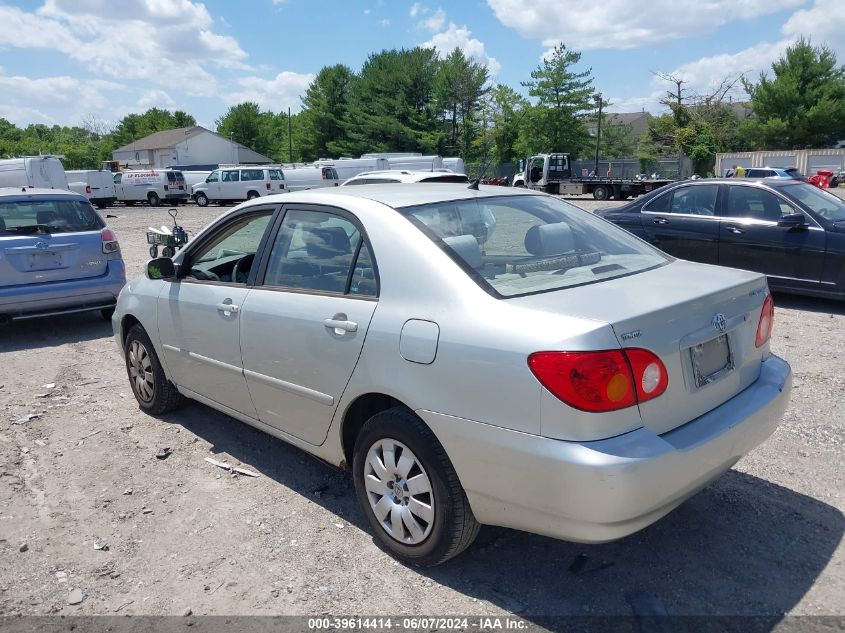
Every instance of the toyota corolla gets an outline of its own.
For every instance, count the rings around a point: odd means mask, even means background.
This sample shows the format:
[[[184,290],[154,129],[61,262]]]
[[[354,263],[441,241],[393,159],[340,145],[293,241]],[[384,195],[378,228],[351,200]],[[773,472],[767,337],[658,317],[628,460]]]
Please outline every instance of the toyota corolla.
[[[621,229],[557,198],[530,191],[411,184],[358,186],[269,196],[232,208],[197,235],[172,259],[151,259],[144,276],[130,282],[120,296],[112,324],[141,410],[157,416],[175,407],[187,396],[351,471],[360,506],[382,546],[406,562],[433,566],[459,553],[472,542],[481,523],[504,526],[581,542],[602,542],[620,538],[657,521],[769,437],[787,405],[791,384],[790,365],[770,352],[774,307],[764,275],[674,259]]]

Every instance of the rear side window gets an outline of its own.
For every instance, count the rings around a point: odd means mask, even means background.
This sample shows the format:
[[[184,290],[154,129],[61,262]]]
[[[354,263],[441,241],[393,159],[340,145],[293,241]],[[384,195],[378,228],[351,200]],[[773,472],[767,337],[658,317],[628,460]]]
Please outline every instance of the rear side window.
[[[106,225],[90,204],[73,200],[53,200],[35,201],[28,200],[22,201],[0,203],[0,232],[22,234],[46,234],[91,231],[98,231]]]
[[[241,171],[241,181],[249,181],[264,180],[263,170],[259,169],[246,169]]]
[[[693,185],[678,187],[656,198],[645,206],[643,210],[649,212],[694,215],[707,215],[711,216],[715,214],[715,208],[718,191],[718,185]]]
[[[270,180],[284,180],[284,176],[282,171],[277,169],[271,169],[270,171],[269,169],[269,174]]]

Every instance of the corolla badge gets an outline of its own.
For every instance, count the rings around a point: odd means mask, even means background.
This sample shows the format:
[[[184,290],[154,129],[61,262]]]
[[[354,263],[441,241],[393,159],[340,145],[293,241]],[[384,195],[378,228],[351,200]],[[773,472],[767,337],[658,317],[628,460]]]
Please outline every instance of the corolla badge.
[[[725,333],[727,326],[727,320],[725,316],[721,313],[717,313],[712,319],[711,323],[715,329],[721,333]]]

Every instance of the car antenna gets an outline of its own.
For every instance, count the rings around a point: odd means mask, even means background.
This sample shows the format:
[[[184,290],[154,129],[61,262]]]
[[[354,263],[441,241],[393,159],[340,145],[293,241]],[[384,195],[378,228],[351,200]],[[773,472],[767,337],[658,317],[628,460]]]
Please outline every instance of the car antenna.
[[[475,191],[479,190],[479,186],[480,182],[486,174],[492,162],[492,160],[489,155],[489,149],[485,155],[485,161],[482,165],[479,171],[477,178],[473,179],[469,185],[468,184],[468,189],[475,190]]]

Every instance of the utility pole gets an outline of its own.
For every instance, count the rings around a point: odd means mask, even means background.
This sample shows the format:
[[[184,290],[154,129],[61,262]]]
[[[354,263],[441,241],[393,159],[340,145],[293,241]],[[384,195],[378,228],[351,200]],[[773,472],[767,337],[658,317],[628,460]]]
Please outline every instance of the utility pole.
[[[598,107],[598,108],[596,139],[594,174],[597,178],[599,175],[599,162],[600,148],[601,130],[602,110],[603,102],[601,93],[597,93],[592,96],[594,101]]]
[[[293,165],[292,154],[292,134],[291,129],[292,131],[291,118],[291,109],[289,105],[288,110],[288,125],[289,147],[289,162]]]

